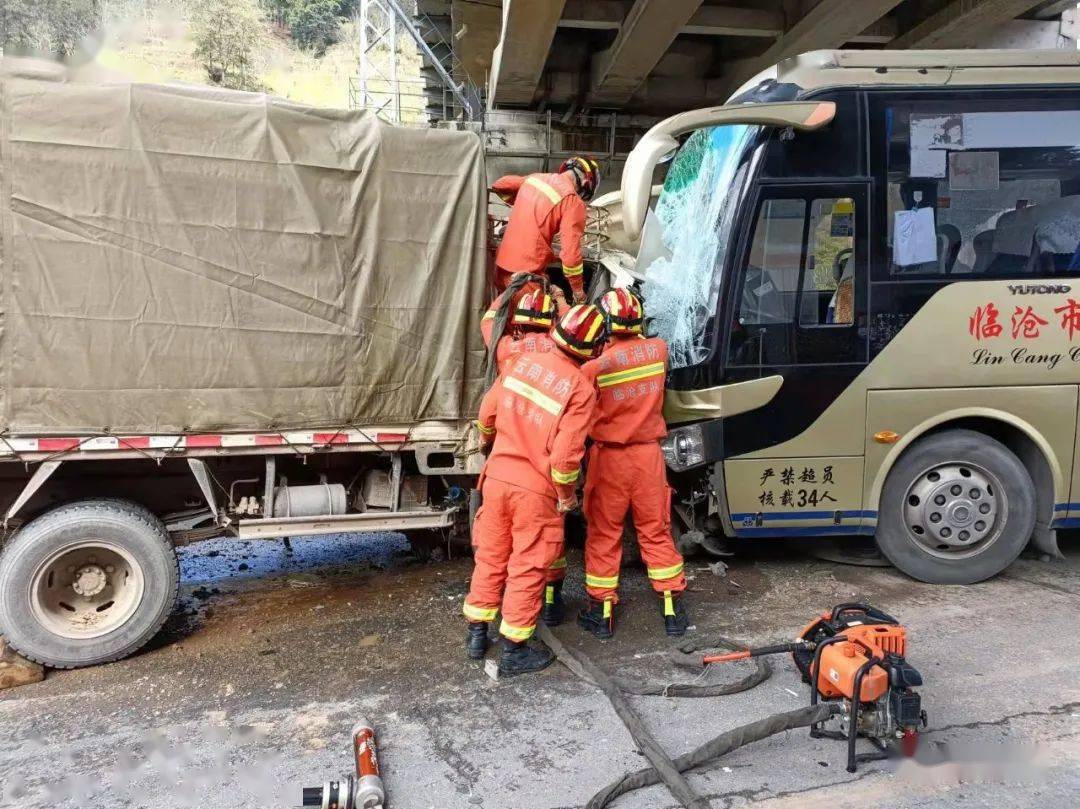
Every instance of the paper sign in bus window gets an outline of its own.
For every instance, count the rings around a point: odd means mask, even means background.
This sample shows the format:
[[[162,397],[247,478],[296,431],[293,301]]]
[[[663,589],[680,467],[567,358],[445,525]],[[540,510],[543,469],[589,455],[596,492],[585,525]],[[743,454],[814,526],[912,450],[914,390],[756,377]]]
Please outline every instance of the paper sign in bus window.
[[[897,211],[894,215],[893,261],[896,266],[910,266],[937,261],[937,239],[933,208],[926,207],[915,210]]]
[[[951,191],[991,191],[999,189],[999,155],[997,151],[984,151],[980,152],[954,152],[949,155],[949,186]]]

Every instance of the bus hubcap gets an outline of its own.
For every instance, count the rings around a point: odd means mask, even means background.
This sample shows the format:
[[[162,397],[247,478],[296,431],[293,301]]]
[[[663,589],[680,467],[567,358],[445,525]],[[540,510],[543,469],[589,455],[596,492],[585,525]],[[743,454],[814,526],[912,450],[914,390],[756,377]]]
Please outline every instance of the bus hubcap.
[[[1005,514],[1004,492],[992,474],[972,464],[951,463],[936,466],[917,478],[909,488],[905,500],[904,511],[905,523],[913,540],[932,555],[953,558],[972,556],[983,551],[996,538],[1000,528],[999,515]]]

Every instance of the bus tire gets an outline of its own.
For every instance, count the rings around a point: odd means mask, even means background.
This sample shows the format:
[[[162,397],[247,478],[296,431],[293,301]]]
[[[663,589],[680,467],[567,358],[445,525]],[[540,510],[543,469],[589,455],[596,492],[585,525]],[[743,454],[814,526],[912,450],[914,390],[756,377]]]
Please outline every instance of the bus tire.
[[[1005,445],[987,435],[967,429],[953,429],[919,439],[902,455],[888,475],[880,501],[876,541],[883,554],[901,571],[922,582],[946,584],[972,584],[987,579],[1003,571],[1018,557],[1033,533],[1036,515],[1035,487],[1025,466]]]
[[[143,506],[123,500],[98,498],[64,505],[42,514],[16,532],[0,557],[0,631],[14,649],[27,658],[54,668],[77,668],[121,659],[137,651],[158,632],[175,607],[180,579],[177,557],[163,523]]]

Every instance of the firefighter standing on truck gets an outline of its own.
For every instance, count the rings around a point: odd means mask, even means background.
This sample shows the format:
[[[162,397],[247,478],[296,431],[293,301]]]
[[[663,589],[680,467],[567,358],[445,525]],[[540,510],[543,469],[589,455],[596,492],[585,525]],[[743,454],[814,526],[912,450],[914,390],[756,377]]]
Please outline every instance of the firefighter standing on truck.
[[[546,275],[548,265],[556,260],[551,241],[560,234],[562,270],[573,294],[573,302],[584,302],[582,243],[586,222],[585,202],[593,198],[600,179],[599,165],[592,158],[574,157],[565,161],[556,174],[537,173],[526,176],[507,175],[494,182],[492,190],[512,207],[508,222],[496,255],[496,286],[500,291],[505,289],[511,276],[519,271]]]
[[[628,289],[613,289],[604,295],[599,304],[607,319],[609,341],[600,356],[585,365],[582,372],[594,380],[598,394],[596,417],[589,435],[593,442],[588,457],[583,509],[587,523],[585,561],[588,608],[578,615],[579,624],[600,639],[612,638],[614,632],[624,521],[630,511],[647,574],[658,597],[666,631],[671,637],[685,634],[689,621],[682,595],[686,587],[682,557],[675,547],[670,528],[671,503],[664,458],[659,442],[668,432],[662,413],[668,350],[663,339],[643,336],[643,308],[641,300]]]
[[[503,646],[499,664],[500,673],[507,676],[540,670],[552,662],[551,651],[526,645],[535,628],[548,569],[563,550],[563,514],[577,506],[576,490],[585,441],[594,417],[596,394],[591,381],[582,373],[579,364],[597,355],[604,336],[604,315],[593,305],[576,305],[557,322],[552,337],[559,351],[519,355],[507,366],[483,398],[477,426],[491,450],[480,479],[483,502],[473,526],[475,568],[463,609],[469,624],[466,649],[471,659],[483,659],[488,645],[487,627],[501,609]]]

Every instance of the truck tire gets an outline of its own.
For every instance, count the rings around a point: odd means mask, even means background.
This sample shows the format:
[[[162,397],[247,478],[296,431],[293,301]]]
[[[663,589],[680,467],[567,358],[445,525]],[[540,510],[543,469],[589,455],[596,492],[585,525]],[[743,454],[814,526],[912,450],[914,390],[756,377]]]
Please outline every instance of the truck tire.
[[[1029,473],[1015,454],[995,439],[973,430],[953,429],[918,440],[901,456],[886,480],[880,503],[876,540],[879,547],[892,564],[911,577],[928,583],[971,584],[987,579],[1003,571],[1018,557],[1033,533],[1036,515],[1035,487]]]
[[[157,633],[176,605],[179,582],[178,560],[163,523],[149,511],[136,503],[113,499],[92,499],[64,505],[37,517],[17,532],[0,555],[0,630],[12,647],[29,659],[54,668],[76,668],[117,660],[134,653]]]

